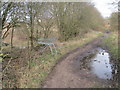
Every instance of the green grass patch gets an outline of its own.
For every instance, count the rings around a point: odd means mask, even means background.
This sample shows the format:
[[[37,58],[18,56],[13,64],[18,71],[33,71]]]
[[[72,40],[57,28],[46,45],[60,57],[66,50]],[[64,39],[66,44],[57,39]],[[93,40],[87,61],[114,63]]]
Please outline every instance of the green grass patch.
[[[113,32],[104,40],[104,44],[109,48],[109,52],[111,53],[112,57],[116,59],[120,58],[118,54],[118,48],[119,50],[118,45],[118,33],[117,32]]]

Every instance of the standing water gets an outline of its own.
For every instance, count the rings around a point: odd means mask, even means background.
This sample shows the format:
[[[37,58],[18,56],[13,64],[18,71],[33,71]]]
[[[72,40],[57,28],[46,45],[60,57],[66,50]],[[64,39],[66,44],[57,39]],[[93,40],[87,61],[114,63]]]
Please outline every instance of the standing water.
[[[91,71],[99,77],[99,78],[104,79],[111,79],[112,77],[112,64],[110,64],[110,58],[108,57],[110,57],[109,53],[108,53],[104,50],[100,48],[98,48],[98,51],[96,55],[94,56],[96,57],[91,58],[90,67],[91,65]]]
[[[114,64],[110,62],[110,57],[109,53],[104,50],[101,48],[97,48],[97,50],[93,50],[96,52],[94,52],[90,55],[89,56],[84,58],[84,59],[80,61],[80,68],[83,69],[81,68],[87,69],[91,70],[89,71],[91,72],[97,76],[98,78],[103,79],[113,79],[113,74],[116,74],[116,70],[113,69],[116,69],[112,67],[114,67]]]

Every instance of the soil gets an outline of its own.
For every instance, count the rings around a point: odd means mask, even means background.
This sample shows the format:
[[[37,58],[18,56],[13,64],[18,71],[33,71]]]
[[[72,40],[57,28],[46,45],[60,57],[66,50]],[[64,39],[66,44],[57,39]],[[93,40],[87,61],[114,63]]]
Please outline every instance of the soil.
[[[89,43],[88,43],[82,47],[76,49],[68,53],[64,56],[60,58],[56,64],[51,72],[43,83],[42,86],[42,88],[88,88],[105,87],[112,87],[112,85],[111,81],[102,79],[96,77],[96,75],[95,75],[89,71],[90,70],[84,69],[80,70],[80,60],[83,60],[85,57],[90,55],[95,48],[101,47],[101,44],[104,38],[107,37],[107,34],[104,35],[96,39]]]

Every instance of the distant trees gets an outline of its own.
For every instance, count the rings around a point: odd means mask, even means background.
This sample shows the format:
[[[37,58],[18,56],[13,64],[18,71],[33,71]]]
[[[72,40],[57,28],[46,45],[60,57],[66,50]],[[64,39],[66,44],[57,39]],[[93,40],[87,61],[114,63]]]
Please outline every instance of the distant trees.
[[[56,3],[38,2],[33,2],[35,3],[30,2],[26,2],[16,3],[11,2],[9,3],[3,3],[3,5],[2,12],[3,10],[2,17],[3,15],[2,22],[2,29],[7,28],[7,30],[3,35],[3,40],[7,34],[7,33],[9,30],[13,25],[13,19],[15,23],[19,23],[22,22],[26,24],[28,33],[28,39],[29,37],[31,47],[34,47],[34,38],[38,38],[39,34],[38,32],[42,32],[41,36],[45,37],[43,38],[48,38],[51,31],[52,30],[50,30],[53,25],[56,25],[58,29],[59,36],[59,40],[64,41],[68,40],[79,35],[83,36],[85,32],[86,34],[90,29],[95,30],[102,29],[103,22],[103,18],[102,17],[98,11],[91,3],[85,2],[73,3],[75,2],[67,2],[61,3],[63,2]],[[41,28],[36,28],[36,26],[38,26]],[[7,24],[5,23],[9,21],[9,23]],[[16,9],[16,13],[14,13],[14,12]],[[13,16],[13,12],[14,14],[14,18]],[[17,18],[17,22],[16,22],[16,18]]]
[[[11,25],[11,49],[13,46],[13,39],[14,35],[13,37],[15,27],[17,27],[18,19],[20,19],[16,16],[19,14],[17,11],[19,7],[15,8],[17,9],[14,9],[13,13],[11,15],[11,23],[10,21]]]
[[[19,11],[20,5],[20,3],[7,2],[3,3],[2,4],[2,8],[1,12],[2,16],[2,21],[1,19],[2,23],[2,28],[1,28],[3,32],[4,30],[4,33],[2,33],[1,38],[4,40],[7,36],[9,33],[7,32],[11,31],[11,39],[10,37],[11,41],[11,49],[13,46],[13,37],[14,29],[17,25],[18,21],[19,23],[20,16],[19,18],[20,12],[19,13],[20,9]]]
[[[111,14],[110,21],[110,26],[113,31],[118,30],[118,13],[120,12],[115,12]]]
[[[1,10],[1,13],[2,13],[2,29],[6,28],[7,26],[5,26],[6,24],[5,23],[6,23],[6,20],[8,19],[8,17],[11,13],[12,12],[13,3],[11,2],[10,3],[2,3],[3,5],[2,5],[2,10]],[[3,12],[3,13],[2,12]]]
[[[113,0],[111,4],[110,2],[111,8],[114,12],[111,14],[111,15],[109,19],[110,23],[110,28],[113,30],[111,31],[119,30],[120,29],[119,26],[119,21],[120,13],[119,8],[120,10],[120,4],[119,0]]]
[[[13,12],[15,8],[15,4],[12,2],[8,2],[10,3],[4,2],[6,3],[0,3],[2,4],[1,11],[2,21],[1,19],[2,25],[2,30],[8,29],[3,33],[4,34],[0,37],[2,37],[3,40],[7,35],[8,32],[12,26],[11,22],[10,24],[10,19],[11,15]],[[9,21],[9,22],[8,23],[8,21]]]
[[[31,47],[34,47],[33,41],[34,33],[34,25],[35,13],[34,9],[35,5],[35,3],[29,2],[25,5],[27,5],[27,10],[26,11],[29,18],[28,19],[28,23],[30,30],[30,34],[29,38],[30,38]]]
[[[44,37],[42,38],[48,38],[50,33],[51,33],[50,29],[53,25],[54,23],[55,25],[54,20],[53,12],[51,11],[52,7],[51,9],[52,5],[51,3],[40,3],[42,4],[38,3],[40,4],[36,7],[38,7],[36,10],[37,14],[36,17],[36,21],[39,27],[40,26],[42,28],[38,30],[41,31],[43,35],[40,35]],[[41,9],[38,9],[39,8]]]
[[[103,21],[104,21],[102,17],[95,7],[90,3],[85,3],[87,2],[81,3],[75,3],[71,2],[73,3],[57,3],[53,4],[53,9],[55,16],[58,28],[59,28],[59,32],[60,36],[59,39],[65,41],[73,37],[75,37],[79,35],[84,35],[84,33],[88,32],[90,28],[91,29],[95,30],[102,29],[101,27],[103,26]]]

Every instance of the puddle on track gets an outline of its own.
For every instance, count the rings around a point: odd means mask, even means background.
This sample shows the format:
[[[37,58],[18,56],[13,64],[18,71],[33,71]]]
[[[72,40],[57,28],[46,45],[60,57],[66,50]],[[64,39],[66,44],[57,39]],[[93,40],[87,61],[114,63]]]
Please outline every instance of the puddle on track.
[[[96,54],[91,54],[90,56],[86,57],[82,60],[81,61],[80,63],[82,64],[80,64],[81,68],[87,69],[86,68],[88,69],[99,78],[102,79],[107,79],[108,80],[113,78],[113,71],[116,71],[114,70],[113,70],[113,66],[114,64],[110,62],[110,57],[109,53],[104,50],[101,48],[97,48],[94,53]]]
[[[104,50],[100,48],[99,48],[97,53],[94,58],[91,58],[91,64],[90,62],[91,70],[91,71],[99,77],[99,78],[104,79],[111,79],[112,77],[112,64],[110,64],[110,57],[109,53],[108,53]]]

